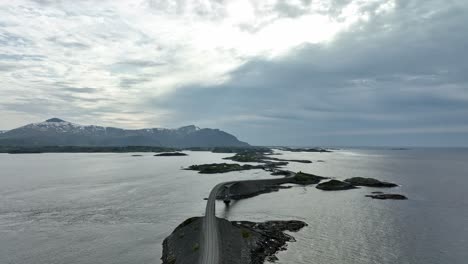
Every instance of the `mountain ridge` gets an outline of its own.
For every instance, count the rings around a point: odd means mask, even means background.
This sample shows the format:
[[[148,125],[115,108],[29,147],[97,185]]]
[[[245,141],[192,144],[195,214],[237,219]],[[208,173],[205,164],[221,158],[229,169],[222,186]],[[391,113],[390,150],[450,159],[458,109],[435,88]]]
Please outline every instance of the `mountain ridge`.
[[[73,123],[54,117],[38,123],[33,123],[0,133],[0,145],[5,146],[149,146],[172,147],[197,147],[250,146],[247,143],[240,141],[233,135],[218,129],[204,128],[200,128],[194,125],[189,125],[174,129],[162,128],[125,129],[113,127],[108,127],[92,125],[82,125]]]

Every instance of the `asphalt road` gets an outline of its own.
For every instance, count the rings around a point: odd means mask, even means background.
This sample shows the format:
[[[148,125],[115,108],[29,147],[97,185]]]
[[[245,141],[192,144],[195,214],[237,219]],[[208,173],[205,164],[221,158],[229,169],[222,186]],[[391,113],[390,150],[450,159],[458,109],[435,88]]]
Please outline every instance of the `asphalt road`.
[[[221,258],[220,242],[219,237],[219,232],[216,217],[216,211],[215,207],[217,195],[224,185],[234,184],[240,182],[271,182],[273,183],[278,181],[278,178],[272,178],[274,179],[251,180],[241,181],[237,181],[225,182],[217,184],[212,190],[208,198],[205,214],[203,225],[202,235],[201,256],[200,254],[199,264],[218,264],[222,263]],[[295,177],[293,175],[288,177]]]

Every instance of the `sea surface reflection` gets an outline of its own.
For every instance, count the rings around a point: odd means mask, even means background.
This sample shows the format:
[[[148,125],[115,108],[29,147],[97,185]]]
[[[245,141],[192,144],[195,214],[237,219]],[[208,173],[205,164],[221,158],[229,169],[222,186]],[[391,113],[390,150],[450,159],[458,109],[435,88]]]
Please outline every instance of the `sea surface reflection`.
[[[129,154],[62,154],[0,155],[0,263],[160,263],[162,240],[186,218],[204,214],[205,198],[213,186],[222,181],[271,177],[268,173],[259,170],[213,175],[202,175],[180,168],[199,163],[225,162],[222,158],[230,155],[204,152],[189,152],[189,157],[154,157],[150,154],[142,153],[143,157],[133,157]],[[294,235],[297,242],[288,244],[288,250],[280,253],[278,263],[325,263],[329,264],[370,263],[466,263],[468,243],[468,174],[468,151],[461,149],[417,149],[411,150],[350,149],[327,153],[301,153],[281,152],[284,158],[313,160],[312,164],[290,163],[288,169],[341,179],[357,176],[370,177],[402,184],[392,191],[407,195],[410,199],[406,201],[385,201],[373,200],[364,196],[374,190],[367,188],[337,192],[324,192],[310,187],[294,187],[236,202],[227,207],[221,202],[217,205],[218,215],[233,220],[251,220],[255,221],[296,219],[305,221],[310,225]]]

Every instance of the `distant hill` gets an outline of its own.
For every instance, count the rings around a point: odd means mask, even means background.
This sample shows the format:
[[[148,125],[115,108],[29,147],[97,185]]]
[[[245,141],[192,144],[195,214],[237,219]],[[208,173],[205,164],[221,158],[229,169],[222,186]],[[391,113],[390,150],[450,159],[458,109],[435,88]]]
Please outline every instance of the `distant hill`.
[[[183,127],[176,129],[155,128],[131,130],[111,127],[106,127],[90,125],[81,125],[68,122],[58,118],[52,118],[43,122],[30,124],[14,129],[0,133],[0,146],[149,146],[181,148],[196,147],[240,147],[249,146],[247,143],[240,141],[234,136],[218,129],[205,128],[201,129],[193,125]]]

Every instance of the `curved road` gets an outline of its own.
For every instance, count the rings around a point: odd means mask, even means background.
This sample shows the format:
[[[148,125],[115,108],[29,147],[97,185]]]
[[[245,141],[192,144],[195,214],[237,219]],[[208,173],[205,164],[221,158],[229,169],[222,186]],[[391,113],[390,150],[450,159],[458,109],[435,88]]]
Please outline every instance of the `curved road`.
[[[215,207],[217,195],[221,189],[225,185],[232,184],[240,182],[269,182],[274,183],[275,181],[284,180],[285,178],[294,177],[295,174],[291,174],[293,175],[283,178],[277,178],[257,180],[233,181],[220,183],[215,186],[210,193],[207,203],[203,225],[202,240],[202,250],[201,255],[199,259],[199,264],[220,264],[221,255],[220,246],[219,233],[216,216],[216,211]]]

